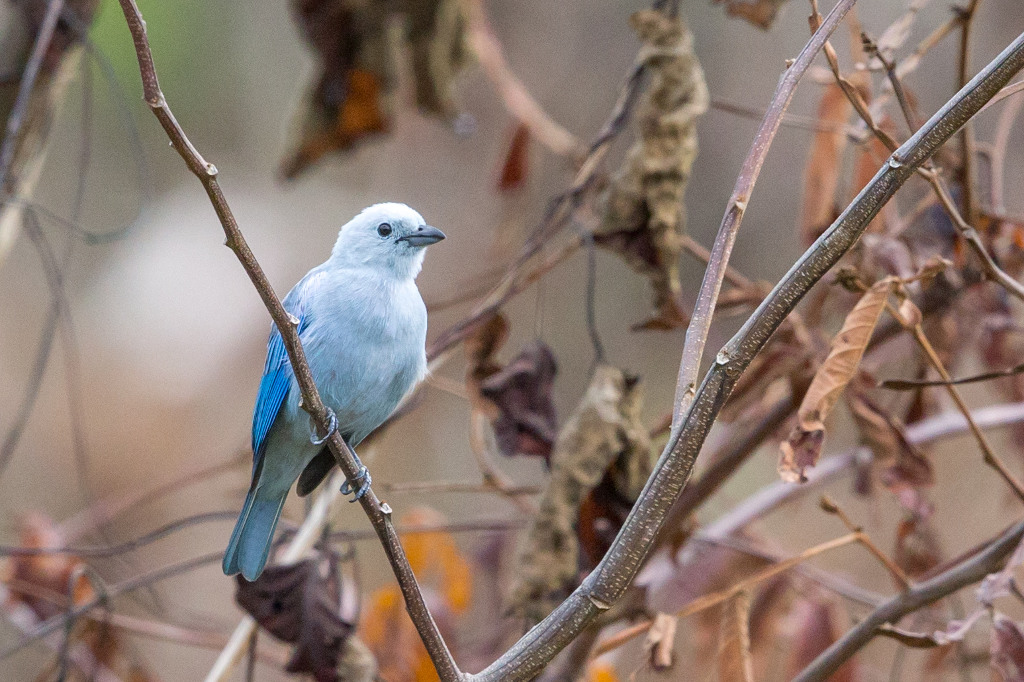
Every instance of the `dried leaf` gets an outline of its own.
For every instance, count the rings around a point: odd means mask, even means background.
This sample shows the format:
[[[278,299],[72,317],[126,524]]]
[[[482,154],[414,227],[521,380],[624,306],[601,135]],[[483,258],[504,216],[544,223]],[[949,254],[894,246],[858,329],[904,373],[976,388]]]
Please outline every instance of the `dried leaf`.
[[[996,599],[1011,595],[1012,591],[1011,587],[1014,580],[1014,575],[1024,562],[1024,542],[1020,543],[1002,569],[996,573],[989,574],[982,582],[977,591],[978,601],[985,605],[991,606]]]
[[[718,653],[718,682],[753,682],[753,663],[751,658],[749,629],[750,595],[745,591],[739,593],[723,605],[722,623]]]
[[[843,151],[847,145],[847,136],[844,129],[853,107],[839,85],[831,82],[823,91],[819,105],[817,118],[822,127],[815,133],[804,170],[803,185],[803,201],[800,232],[805,245],[810,245],[832,222],[837,214],[837,191]]]
[[[11,586],[9,590],[9,598],[28,605],[41,621],[63,613],[64,609],[60,603],[40,595],[55,594],[64,596],[68,594],[72,578],[85,565],[80,558],[72,555],[55,553],[15,556],[10,561]],[[42,514],[34,513],[25,516],[20,523],[20,545],[29,548],[59,548],[64,542],[51,519]],[[77,604],[92,600],[96,595],[86,575],[79,575],[71,589],[73,601]],[[24,592],[18,585],[26,586]]]
[[[1001,675],[1003,682],[1024,682],[1024,634],[1016,623],[1002,614],[996,613],[992,627],[990,643],[991,667]]]
[[[580,549],[576,530],[583,500],[608,474],[609,469],[618,462],[642,461],[648,456],[649,442],[646,428],[641,418],[642,393],[636,379],[613,367],[603,365],[598,367],[586,394],[559,434],[552,454],[550,478],[526,538],[517,569],[516,581],[510,602],[510,611],[533,621],[540,620],[576,586],[579,577]]]
[[[368,647],[377,660],[377,679],[393,682],[439,682],[439,677],[408,613],[400,589],[397,585],[387,585],[375,591],[366,604],[360,626],[360,630]],[[451,644],[454,640],[453,619],[443,597],[431,587],[423,587],[422,591],[424,599],[443,637]]]
[[[99,4],[98,0],[66,0],[62,10],[65,16],[75,16],[75,25],[65,20],[58,21],[36,76],[18,133],[4,187],[0,189],[10,196],[28,196],[39,179],[46,154],[46,143],[54,117],[68,85],[78,70],[81,38],[88,32]],[[21,80],[49,5],[48,0],[21,0],[5,3],[2,22],[3,38],[0,45],[0,120],[8,123],[16,102]],[[8,204],[0,222],[0,262],[8,254],[21,227],[21,207]],[[8,133],[5,126],[0,132],[0,145]]]
[[[781,9],[788,0],[715,0],[716,4],[725,1],[727,15],[731,17],[739,17],[760,28],[766,30],[770,28]]]
[[[497,417],[497,407],[481,395],[481,383],[502,369],[501,364],[495,359],[495,355],[505,343],[509,335],[508,323],[503,315],[496,313],[481,322],[465,340],[464,347],[467,360],[466,385],[474,408],[482,409],[492,419]]]
[[[479,384],[479,393],[496,407],[497,415],[492,422],[499,450],[506,456],[525,454],[549,458],[557,432],[557,419],[551,393],[557,369],[555,358],[550,349],[540,341],[535,341],[523,349],[521,353],[505,367],[491,374]]]
[[[848,403],[863,443],[872,450],[874,469],[879,470],[882,483],[898,498],[905,508],[911,511],[920,511],[922,503],[919,493],[920,489],[934,484],[934,474],[931,464],[919,448],[909,441],[905,433],[904,427],[870,399],[867,394],[867,386],[873,382],[862,372],[860,378],[852,384],[848,393]]]
[[[824,422],[842,393],[857,371],[861,359],[896,280],[887,277],[873,285],[860,299],[847,316],[840,331],[833,340],[829,354],[815,375],[798,411],[798,421],[787,441],[782,443],[778,469],[783,480],[794,482],[805,480],[804,471],[818,461],[825,434]]]
[[[634,269],[650,279],[654,292],[655,315],[635,329],[671,329],[686,325],[687,317],[682,307],[678,263],[685,231],[685,212],[683,200],[691,169],[697,154],[696,120],[708,108],[709,96],[703,72],[693,50],[693,36],[681,21],[654,10],[645,10],[632,15],[632,25],[644,42],[639,58],[647,64],[652,75],[650,88],[638,106],[637,125],[639,136],[613,180],[605,198],[604,215],[594,237],[598,244],[616,252]]]
[[[656,670],[666,670],[672,667],[674,660],[674,643],[678,621],[678,617],[660,612],[655,615],[653,623],[647,634],[644,646],[648,653],[651,667]]]
[[[336,678],[339,682],[373,682],[377,677],[377,663],[374,656],[365,643],[352,633],[346,639],[337,663]]]
[[[367,137],[387,131],[391,117],[386,102],[397,83],[397,67],[392,60],[396,53],[410,54],[414,74],[416,103],[423,112],[453,120],[456,113],[452,92],[455,76],[466,60],[464,21],[458,0],[405,0],[393,3],[379,3],[356,0],[290,0],[292,14],[302,36],[314,53],[320,71],[308,94],[300,101],[296,117],[299,129],[295,136],[294,149],[282,164],[282,176],[292,179],[328,154],[349,149]],[[406,30],[400,35],[389,29],[396,14],[404,15]],[[407,44],[409,49],[393,44],[396,38]]]
[[[982,617],[987,612],[983,609],[977,609],[965,619],[949,621],[945,630],[936,631],[933,636],[936,641],[941,645],[947,645],[954,642],[959,642],[963,641],[966,635]]]
[[[256,581],[250,583],[239,576],[237,580],[236,602],[258,622],[260,626],[278,639],[295,645],[295,650],[286,668],[287,672],[312,674],[319,682],[333,682],[343,646],[354,626],[341,613],[341,580],[336,557],[328,556],[307,559],[292,565],[268,567]]]
[[[912,514],[900,521],[896,534],[896,546],[893,558],[896,564],[912,579],[916,579],[927,574],[942,562],[942,554],[937,535],[930,521],[930,515]]]
[[[497,185],[499,191],[505,192],[520,189],[526,180],[528,169],[530,136],[529,127],[520,122],[514,130]]]
[[[786,678],[791,679],[806,667],[823,652],[834,643],[842,631],[836,624],[836,606],[832,601],[818,597],[798,602],[792,614],[795,638],[787,666],[789,673]],[[854,682],[858,678],[856,662],[849,661],[827,679],[831,682]]]

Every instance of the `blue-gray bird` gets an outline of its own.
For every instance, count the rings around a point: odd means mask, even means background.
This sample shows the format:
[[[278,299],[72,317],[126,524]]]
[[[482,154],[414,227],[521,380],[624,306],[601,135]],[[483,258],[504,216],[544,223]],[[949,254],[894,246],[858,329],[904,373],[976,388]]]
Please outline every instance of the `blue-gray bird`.
[[[301,279],[283,300],[286,310],[298,320],[299,335],[315,381],[326,406],[332,410],[331,424],[353,448],[386,420],[407,392],[426,375],[425,343],[427,324],[426,308],[414,281],[422,266],[426,247],[446,238],[440,230],[426,225],[420,214],[402,203],[383,203],[369,207],[341,228],[330,258]],[[261,574],[268,558],[277,522],[291,486],[298,479],[297,492],[302,497],[312,492],[328,474],[336,462],[299,404],[300,393],[276,325],[270,332],[266,361],[253,415],[252,442],[254,460],[251,486],[222,562],[225,575],[241,574],[251,582]],[[346,483],[343,492],[356,492],[353,501],[365,493],[371,478],[361,462],[362,471],[356,491]]]

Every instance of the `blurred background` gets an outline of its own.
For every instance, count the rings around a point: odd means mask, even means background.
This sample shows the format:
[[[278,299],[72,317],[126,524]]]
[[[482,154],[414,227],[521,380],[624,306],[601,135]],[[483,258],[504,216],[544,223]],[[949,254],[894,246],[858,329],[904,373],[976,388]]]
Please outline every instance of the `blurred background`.
[[[234,463],[219,474],[139,506],[108,526],[110,541],[131,538],[190,513],[238,510],[248,484],[250,419],[271,320],[230,249],[202,188],[188,172],[143,102],[134,50],[117,2],[101,0],[90,35],[96,50],[86,53],[58,108],[33,202],[64,218],[71,216],[79,183],[85,188],[77,225],[92,233],[116,233],[116,239],[89,244],[56,220],[43,219],[42,229],[58,254],[73,242],[63,279],[72,326],[57,335],[29,421],[0,481],[0,541],[15,544],[21,517],[38,512],[73,528],[88,499],[116,501],[216,463]],[[572,168],[533,144],[526,183],[516,192],[499,192],[496,185],[514,125],[487,77],[473,64],[455,81],[462,128],[416,111],[409,69],[399,72],[391,129],[287,182],[278,173],[295,127],[296,110],[314,75],[313,55],[301,39],[285,1],[240,3],[221,0],[140,1],[165,95],[194,144],[219,169],[222,186],[248,242],[280,295],[327,256],[340,226],[363,207],[383,200],[407,202],[449,237],[430,251],[418,284],[428,305],[466,292],[507,266],[551,199],[571,182]],[[512,68],[550,115],[582,140],[592,140],[609,113],[640,45],[627,20],[644,2],[487,2],[491,21]],[[807,40],[806,4],[792,0],[767,32],[732,17],[707,0],[682,2],[713,100],[761,110],[770,99],[780,73]],[[418,408],[387,432],[370,463],[375,483],[476,479],[467,402],[439,385],[463,383],[462,352],[440,369]],[[649,303],[648,283],[612,254],[597,252],[597,321],[609,361],[643,378],[646,420],[653,424],[671,405],[684,331],[631,332]],[[581,251],[505,307],[511,330],[503,360],[537,337],[551,346],[559,363],[554,396],[560,418],[570,413],[587,385],[592,358],[585,321],[586,253]],[[812,132],[784,126],[774,144],[748,209],[732,263],[749,278],[775,282],[803,249],[797,236],[803,170]],[[0,262],[0,430],[14,424],[31,379],[50,307],[48,280],[33,242],[22,232]],[[951,557],[1012,520],[1017,512],[986,469],[961,466],[974,448],[955,441],[934,456],[939,541]],[[712,107],[698,124],[700,150],[687,192],[688,233],[710,246],[758,121]],[[123,608],[143,614],[157,598],[164,619],[228,633],[240,618],[233,586],[216,561],[164,581]],[[223,550],[233,521],[203,523],[120,559],[95,562],[109,584],[182,559]],[[516,519],[522,515],[508,500],[491,494],[382,494],[398,514],[426,503],[452,521]],[[977,11],[971,55],[972,74],[1024,29],[1024,12],[1017,0],[984,0]],[[217,651],[135,636],[131,645],[162,680],[193,680],[205,675]],[[952,95],[958,41],[947,38],[908,80],[927,116]],[[821,523],[812,501],[790,506],[768,521],[781,548],[795,550],[836,534]],[[709,520],[775,477],[776,448],[767,446],[700,514]],[[853,574],[868,589],[889,590],[885,573],[854,547],[822,558],[819,565]],[[39,642],[0,662],[2,680],[34,680],[54,652]],[[1023,213],[1024,130],[1018,125],[1008,147],[1007,212]],[[901,1],[863,0],[857,7],[864,30],[877,35],[906,9]],[[374,542],[357,545],[366,589],[392,579]],[[498,463],[520,485],[540,485],[546,474],[539,458],[513,458]],[[912,46],[949,16],[948,2],[925,2],[908,41]],[[870,500],[849,503],[889,547],[893,526]],[[798,92],[790,112],[814,117],[821,88],[809,76]],[[469,312],[471,302],[430,314],[430,338]],[[700,283],[700,263],[684,255],[682,277],[687,309]],[[725,341],[741,320],[727,317],[713,327],[709,356]],[[368,528],[359,508],[345,505],[336,518],[338,528]],[[16,642],[20,631],[0,618],[0,644]],[[486,542],[486,533],[458,535],[467,552]],[[304,502],[292,497],[285,516],[301,521]],[[994,114],[978,119],[978,138],[990,136]],[[285,674],[261,666],[257,680],[286,679]],[[841,28],[834,41],[845,59],[848,36]],[[980,390],[968,393],[981,405],[988,395]],[[841,450],[842,429],[829,446]]]

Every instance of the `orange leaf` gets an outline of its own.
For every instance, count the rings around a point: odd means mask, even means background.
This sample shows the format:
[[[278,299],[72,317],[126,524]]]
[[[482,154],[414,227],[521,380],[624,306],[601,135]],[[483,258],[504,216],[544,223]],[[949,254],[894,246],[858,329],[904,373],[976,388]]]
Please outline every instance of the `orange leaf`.
[[[515,128],[498,182],[498,191],[508,191],[520,189],[525,181],[528,172],[529,150],[529,144],[530,140],[529,129],[525,124],[519,123]]]
[[[819,130],[815,134],[804,171],[804,185],[801,224],[801,234],[806,245],[811,244],[832,221],[836,214],[836,191],[838,187],[842,153],[847,143],[847,137],[841,128],[846,124],[852,108],[841,88],[836,84],[829,84],[824,91],[819,104],[818,115],[819,123],[829,126],[828,130]]]
[[[429,584],[442,593],[447,602],[447,607],[456,613],[462,613],[469,605],[472,593],[472,570],[451,534],[441,531],[413,533],[403,536],[403,543],[411,566],[421,583]],[[424,526],[437,526],[444,522],[444,516],[429,508],[417,508],[403,515],[399,523],[407,527]]]
[[[750,607],[751,603],[749,592],[739,592],[724,605],[718,654],[718,682],[753,682],[753,671],[749,627]]]
[[[619,682],[619,678],[614,667],[607,663],[598,662],[592,664],[588,667],[585,682]]]

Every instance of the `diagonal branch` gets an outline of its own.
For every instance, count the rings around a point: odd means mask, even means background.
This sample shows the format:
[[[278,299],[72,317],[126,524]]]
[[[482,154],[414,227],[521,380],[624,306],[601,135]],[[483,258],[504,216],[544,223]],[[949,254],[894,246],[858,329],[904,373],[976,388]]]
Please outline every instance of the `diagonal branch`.
[[[227,245],[235,253],[263,301],[283,339],[293,371],[301,391],[301,406],[313,419],[322,433],[327,432],[328,421],[326,408],[320,397],[299,339],[296,319],[288,314],[245,240],[218,182],[216,167],[204,159],[188,138],[174,117],[160,88],[146,32],[146,25],[134,0],[118,0],[132,35],[139,66],[145,99],[167,134],[172,145],[203,185],[224,230]],[[359,501],[379,537],[401,588],[410,615],[441,677],[445,682],[460,680],[460,673],[430,614],[392,523],[390,507],[381,503],[371,489]],[[336,430],[330,437],[328,445],[343,473],[352,481],[360,474],[353,452]]]
[[[795,678],[793,682],[812,682],[826,680],[845,662],[872,639],[884,625],[898,622],[900,618],[980,580],[1000,567],[1003,561],[1018,545],[1024,537],[1024,520],[1009,528],[986,548],[972,557],[927,581],[914,586],[880,606],[828,648]]]
[[[673,428],[678,427],[678,421],[685,413],[694,395],[702,357],[716,305],[726,273],[728,262],[748,203],[766,156],[795,92],[797,84],[843,18],[857,0],[839,0],[781,79],[744,162],[716,237],[686,335],[676,389]]]
[[[888,161],[828,229],[794,265],[728,344],[721,350],[668,444],[637,502],[604,559],[569,598],[493,664],[471,679],[475,682],[529,679],[596,617],[622,596],[648,553],[672,505],[686,483],[705,438],[740,375],[804,295],[855,244],[869,222],[921,164],[931,156],[1024,66],[1024,34],[1015,40],[892,155]]]

